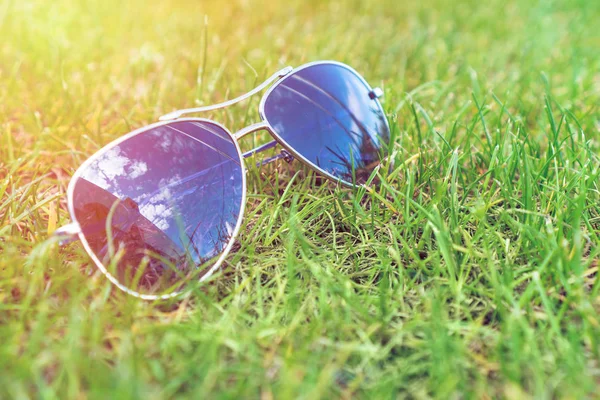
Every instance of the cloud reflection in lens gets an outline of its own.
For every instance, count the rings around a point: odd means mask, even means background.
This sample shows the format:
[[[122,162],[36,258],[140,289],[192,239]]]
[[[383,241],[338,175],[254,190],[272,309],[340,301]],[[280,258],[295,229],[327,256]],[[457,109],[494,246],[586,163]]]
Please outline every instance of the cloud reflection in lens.
[[[82,171],[74,186],[74,217],[81,227],[88,245],[110,274],[126,287],[139,294],[158,295],[183,290],[189,281],[196,281],[211,267],[227,246],[239,220],[243,196],[243,171],[240,156],[231,136],[217,125],[202,121],[178,121],[155,127],[126,139],[95,157]]]

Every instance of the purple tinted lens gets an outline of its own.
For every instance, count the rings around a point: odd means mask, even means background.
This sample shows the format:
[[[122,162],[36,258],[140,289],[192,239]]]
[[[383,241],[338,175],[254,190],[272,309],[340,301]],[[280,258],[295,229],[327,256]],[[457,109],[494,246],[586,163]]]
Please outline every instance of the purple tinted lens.
[[[240,217],[243,195],[243,172],[239,153],[231,136],[217,125],[202,121],[178,121],[155,127],[131,137],[98,153],[82,170],[74,183],[73,204],[74,219],[80,224],[86,241],[95,256],[120,285],[142,295],[162,295],[182,290],[186,282],[196,281],[209,270],[226,249]]]
[[[299,70],[280,81],[269,94],[264,103],[264,117],[274,129],[275,133],[297,153],[331,175],[348,183],[364,183],[387,152],[390,133],[382,108],[366,83],[354,72],[343,65],[326,63],[313,65]]]

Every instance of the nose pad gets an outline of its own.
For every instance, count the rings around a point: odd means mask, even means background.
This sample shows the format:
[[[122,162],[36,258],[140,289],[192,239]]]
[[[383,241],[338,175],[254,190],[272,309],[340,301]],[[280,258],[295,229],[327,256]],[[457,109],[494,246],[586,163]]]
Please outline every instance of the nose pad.
[[[282,149],[280,153],[281,154],[283,159],[288,163],[290,163],[294,160],[294,156],[286,150],[284,149]]]
[[[375,88],[373,88],[369,93],[369,98],[372,100],[379,98],[381,98],[383,95],[384,94],[382,89],[377,87]]]

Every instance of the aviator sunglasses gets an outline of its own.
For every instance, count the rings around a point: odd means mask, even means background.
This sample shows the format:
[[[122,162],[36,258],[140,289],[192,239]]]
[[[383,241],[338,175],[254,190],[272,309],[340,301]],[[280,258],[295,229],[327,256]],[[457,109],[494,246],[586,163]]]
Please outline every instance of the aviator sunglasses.
[[[68,209],[73,222],[57,230],[55,234],[63,245],[79,238],[90,257],[111,282],[126,293],[148,300],[174,297],[208,278],[221,264],[229,252],[240,229],[246,200],[246,171],[244,159],[277,146],[281,147],[281,153],[257,163],[263,165],[282,158],[289,162],[297,159],[320,174],[344,186],[353,187],[365,184],[388,153],[390,129],[379,99],[383,93],[380,88],[373,88],[351,67],[334,61],[321,61],[280,70],[247,94],[216,105],[180,110],[162,116],[159,122],[133,131],[108,144],[88,159],[77,169],[68,186]],[[268,87],[259,104],[260,121],[233,134],[220,124],[208,119],[182,117],[187,114],[215,110],[241,101]],[[241,152],[238,142],[246,134],[266,130],[274,140],[245,153]]]

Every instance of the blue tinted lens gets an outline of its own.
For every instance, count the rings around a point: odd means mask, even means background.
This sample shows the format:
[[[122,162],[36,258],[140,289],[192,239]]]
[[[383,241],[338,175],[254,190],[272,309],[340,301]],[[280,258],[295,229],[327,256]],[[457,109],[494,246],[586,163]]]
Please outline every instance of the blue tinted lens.
[[[343,65],[326,63],[314,65],[301,69],[280,81],[269,94],[264,103],[264,117],[273,128],[276,134],[287,143],[292,150],[331,175],[348,183],[364,183],[369,177],[372,171],[387,154],[387,148],[390,134],[386,119],[378,100],[374,97],[366,83],[354,72]]]
[[[73,199],[74,218],[80,225],[91,251],[117,281],[132,291],[146,295],[160,295],[182,290],[186,282],[196,281],[211,267],[226,248],[237,225],[242,207],[243,191],[243,172],[239,152],[230,135],[217,125],[202,121],[178,121],[155,127],[131,137],[99,153],[83,168],[74,184]]]

